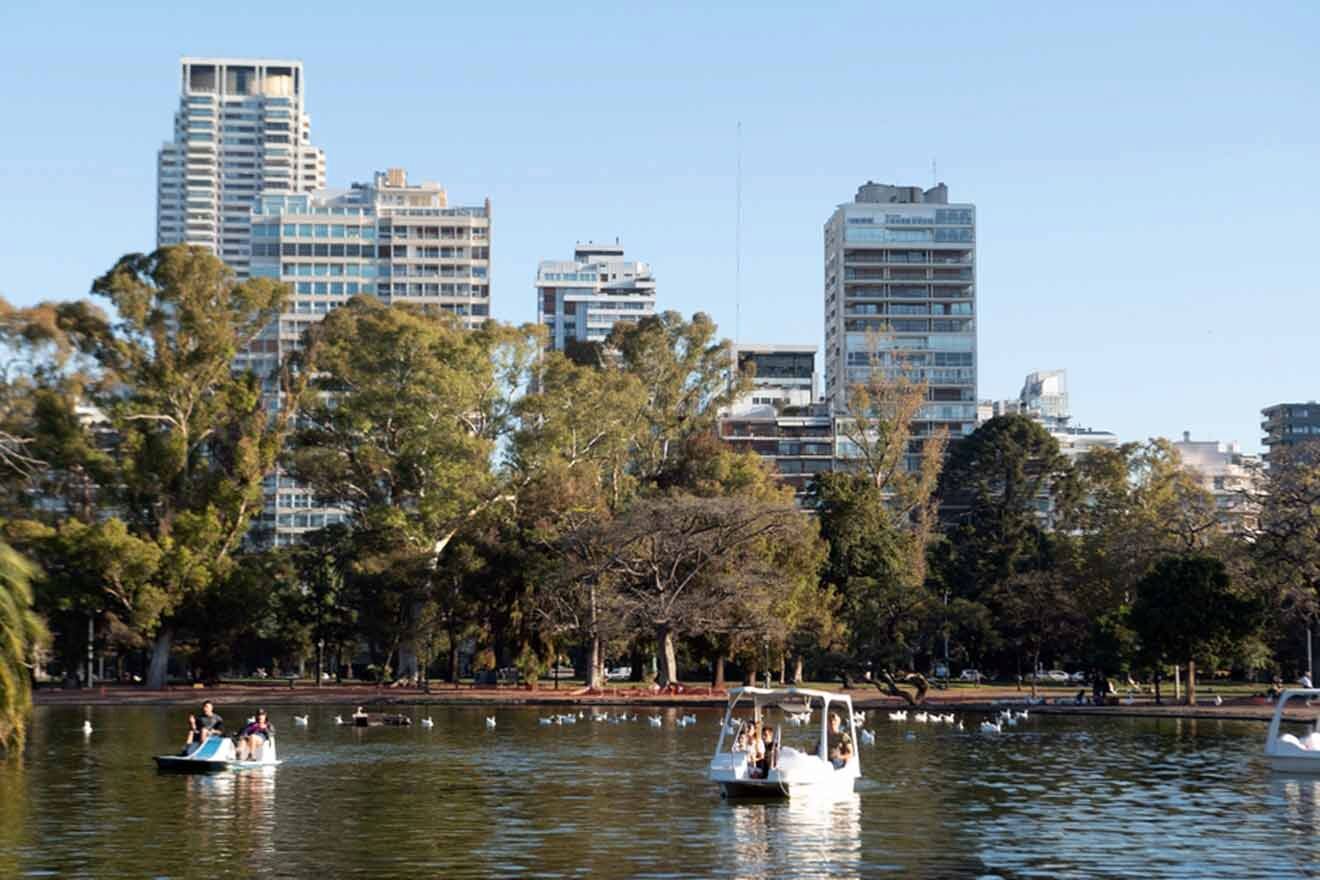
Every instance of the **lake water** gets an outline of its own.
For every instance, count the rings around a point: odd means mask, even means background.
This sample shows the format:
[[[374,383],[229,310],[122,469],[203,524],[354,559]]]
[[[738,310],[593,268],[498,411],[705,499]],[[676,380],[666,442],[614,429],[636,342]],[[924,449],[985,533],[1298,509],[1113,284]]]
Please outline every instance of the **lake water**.
[[[59,707],[38,709],[25,762],[0,765],[0,876],[121,877],[769,877],[1297,877],[1320,873],[1320,778],[1272,776],[1259,754],[1266,726],[1260,723],[1096,718],[1034,718],[997,737],[925,725],[872,722],[878,742],[860,749],[864,777],[853,799],[832,803],[723,803],[704,773],[719,727],[715,710],[697,710],[698,724],[679,729],[670,710],[661,729],[640,722],[540,726],[536,709],[493,709],[499,726],[487,731],[481,709],[418,708],[435,719],[435,728],[337,728],[334,708],[312,707],[309,727],[294,727],[295,706],[272,709],[283,765],[276,769],[203,776],[157,774],[150,756],[179,748],[186,713],[180,708]],[[232,724],[252,713],[253,706],[224,705],[219,710]],[[95,726],[88,738],[79,729],[85,717]]]

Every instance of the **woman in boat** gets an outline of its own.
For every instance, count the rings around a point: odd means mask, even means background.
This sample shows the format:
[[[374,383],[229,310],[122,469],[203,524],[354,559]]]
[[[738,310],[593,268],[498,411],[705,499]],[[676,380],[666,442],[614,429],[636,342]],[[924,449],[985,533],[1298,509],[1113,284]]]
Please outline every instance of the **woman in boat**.
[[[237,756],[240,761],[254,760],[266,742],[269,741],[274,732],[273,726],[268,720],[267,715],[264,709],[259,709],[254,719],[243,728],[239,735],[237,746]]]

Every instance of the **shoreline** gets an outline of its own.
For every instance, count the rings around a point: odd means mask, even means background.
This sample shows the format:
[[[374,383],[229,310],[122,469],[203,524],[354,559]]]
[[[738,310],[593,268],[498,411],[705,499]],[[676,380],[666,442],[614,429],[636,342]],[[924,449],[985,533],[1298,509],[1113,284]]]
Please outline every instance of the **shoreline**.
[[[727,704],[726,693],[705,687],[693,688],[691,693],[659,694],[640,688],[617,688],[598,695],[586,693],[579,687],[556,690],[539,686],[534,690],[512,687],[490,688],[441,686],[432,691],[359,685],[285,687],[278,685],[220,685],[205,687],[173,687],[159,691],[133,686],[113,686],[71,690],[41,688],[33,691],[34,706],[171,706],[196,704],[205,699],[232,704],[258,703],[269,706],[340,705],[358,704],[376,707],[421,706],[544,707],[582,706],[720,708]],[[1221,705],[1157,704],[1145,697],[1131,705],[1109,706],[1039,704],[1029,707],[1032,713],[1055,715],[1254,721],[1269,722],[1274,712],[1273,704],[1256,697],[1227,700]],[[992,692],[953,696],[931,693],[917,710],[993,713],[1009,706],[1025,707],[1026,694],[1005,687]],[[905,701],[867,689],[838,690],[850,696],[856,709],[893,711],[907,706]],[[1320,718],[1320,703],[1312,710],[1299,709],[1285,712],[1286,721],[1309,722]]]

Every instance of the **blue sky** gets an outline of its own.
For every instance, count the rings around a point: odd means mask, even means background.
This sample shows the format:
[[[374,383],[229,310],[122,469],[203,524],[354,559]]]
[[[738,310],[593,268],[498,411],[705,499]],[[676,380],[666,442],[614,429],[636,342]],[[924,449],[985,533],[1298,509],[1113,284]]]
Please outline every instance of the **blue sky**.
[[[1320,398],[1316,210],[1320,202],[1320,66],[1315,53],[1320,6],[1312,3],[911,4],[882,3],[745,4],[362,3],[85,4],[10,0],[0,8],[0,294],[19,303],[81,295],[118,255],[154,245],[155,152],[171,131],[181,55],[298,57],[305,64],[313,141],[327,151],[329,183],[337,187],[394,164],[448,187],[452,203],[494,202],[493,306],[501,320],[533,320],[535,262],[569,255],[575,240],[615,238],[655,268],[663,307],[712,313],[730,337],[734,331],[735,125],[743,128],[742,340],[821,344],[822,224],[865,180],[928,185],[934,160],[954,199],[978,205],[980,397],[1013,397],[1030,369],[1067,367],[1076,421],[1136,439],[1182,432],[1259,447],[1259,408],[1283,400]]]

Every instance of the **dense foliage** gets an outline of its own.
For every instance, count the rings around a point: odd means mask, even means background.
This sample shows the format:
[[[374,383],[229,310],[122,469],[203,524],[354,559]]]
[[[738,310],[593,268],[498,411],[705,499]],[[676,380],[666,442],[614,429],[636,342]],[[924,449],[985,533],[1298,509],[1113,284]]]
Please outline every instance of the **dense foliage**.
[[[6,555],[6,632],[0,671],[5,711],[21,711],[34,649],[43,636],[25,596],[53,632],[51,668],[78,671],[90,619],[100,653],[158,686],[170,667],[204,678],[261,668],[428,678],[515,667],[529,680],[568,660],[600,688],[607,664],[629,662],[638,678],[651,657],[659,686],[700,674],[721,684],[729,662],[748,677],[777,670],[783,678],[931,670],[939,660],[1014,676],[1046,666],[1159,676],[1173,663],[1292,673],[1299,659],[1296,631],[1314,621],[1320,584],[1320,455],[1313,449],[1282,456],[1238,517],[1227,517],[1165,440],[1101,449],[1068,460],[1042,426],[1023,416],[998,417],[953,442],[922,419],[928,391],[877,339],[871,382],[853,388],[838,421],[849,468],[818,476],[805,514],[759,456],[736,453],[719,439],[719,412],[751,387],[708,317],[667,314],[619,324],[605,344],[543,352],[539,328],[488,323],[471,331],[447,314],[357,297],[308,330],[292,357],[255,374],[246,355],[264,354],[287,289],[266,279],[241,282],[204,250],[179,247],[122,258],[92,289],[113,307],[113,319],[87,301],[0,310],[6,366],[0,393],[0,508],[4,538],[31,562]],[[298,483],[344,516],[291,547],[272,547],[259,523],[265,479]]]

